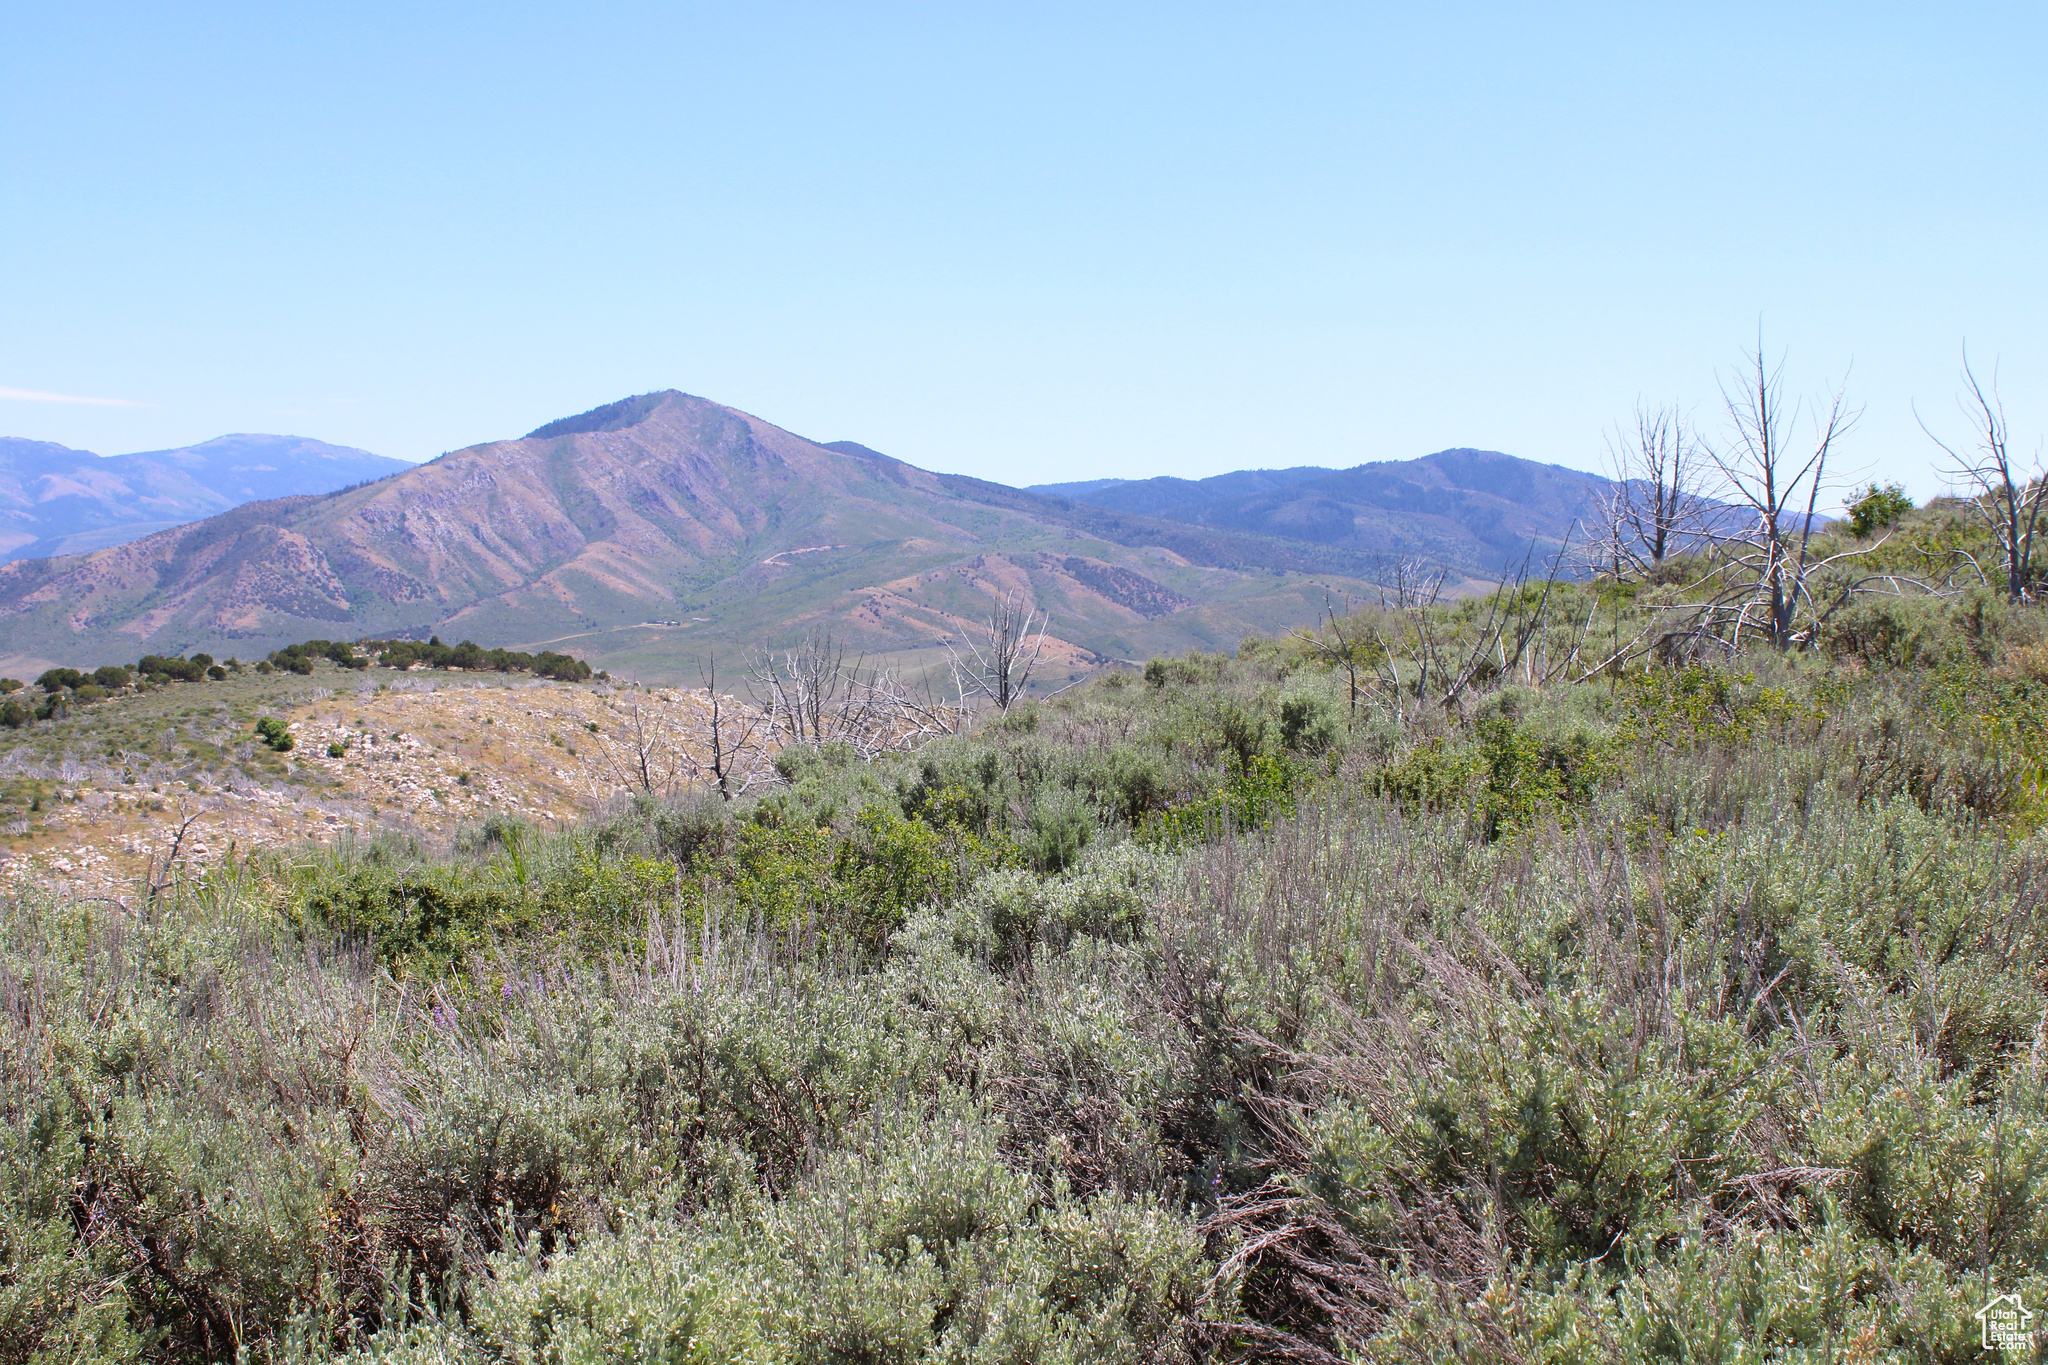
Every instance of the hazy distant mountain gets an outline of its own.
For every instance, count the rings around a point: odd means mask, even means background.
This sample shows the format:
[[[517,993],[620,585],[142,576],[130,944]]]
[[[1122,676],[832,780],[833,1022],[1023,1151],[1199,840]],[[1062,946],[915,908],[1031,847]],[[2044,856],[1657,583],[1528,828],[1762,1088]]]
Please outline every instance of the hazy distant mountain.
[[[295,436],[236,434],[184,448],[105,457],[47,442],[0,437],[0,561],[84,552],[142,537],[158,530],[204,518],[246,502],[297,494],[323,493],[411,468],[403,462]]]
[[[1315,467],[1238,471],[1194,481],[1169,477],[1034,486],[1032,490],[1119,511],[1246,533],[1277,536],[1329,546],[1431,560],[1481,576],[1520,560],[1534,544],[1539,556],[1556,549],[1575,522],[1589,522],[1611,484],[1596,475],[1489,451],[1453,449],[1409,461],[1369,464],[1339,471]]]
[[[1019,591],[1053,614],[1062,668],[1191,647],[1232,647],[1241,636],[1311,619],[1329,591],[1361,590],[1372,556],[1352,549],[1170,521],[915,468],[852,443],[822,446],[731,408],[672,391],[643,395],[543,426],[527,437],[462,449],[368,487],[257,503],[89,555],[0,565],[0,632],[15,659],[111,660],[200,647],[247,656],[302,637],[435,632],[506,644],[552,644],[649,677],[690,675],[692,658],[717,653],[730,673],[746,646],[788,639],[812,624],[830,624],[856,649],[911,655],[971,626],[997,594]]]

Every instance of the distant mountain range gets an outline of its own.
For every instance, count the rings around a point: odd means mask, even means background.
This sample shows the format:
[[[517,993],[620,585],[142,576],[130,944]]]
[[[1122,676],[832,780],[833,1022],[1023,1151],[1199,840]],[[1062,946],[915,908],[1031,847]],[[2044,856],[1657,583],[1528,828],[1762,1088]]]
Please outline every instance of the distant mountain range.
[[[1016,591],[1053,616],[1060,672],[1189,647],[1230,648],[1244,635],[1312,621],[1327,599],[1368,594],[1391,555],[1430,557],[1463,579],[1482,580],[1536,543],[1552,546],[1605,484],[1595,478],[1490,453],[1455,451],[1404,464],[1235,474],[1205,481],[1155,480],[1029,490],[922,470],[852,442],[817,443],[703,398],[665,390],[550,423],[522,438],[465,448],[362,488],[260,501],[89,554],[0,564],[0,668],[15,672],[33,662],[95,663],[198,648],[250,657],[299,638],[438,633],[496,644],[561,648],[647,678],[690,678],[694,659],[717,654],[730,674],[743,650],[829,624],[850,647],[899,657],[936,658],[941,640],[969,631],[997,595]]]
[[[210,516],[248,502],[300,494],[322,493],[401,472],[411,465],[358,450],[293,436],[237,434],[182,448],[106,457],[48,442],[0,437],[0,561],[88,552]]]
[[[1539,557],[1556,550],[1567,530],[1605,497],[1610,481],[1593,474],[1462,447],[1407,461],[1367,464],[1342,470],[1313,467],[1239,471],[1194,481],[1168,477],[1033,486],[1031,490],[1114,510],[1208,527],[1435,562],[1469,573],[1491,574],[1535,548]]]

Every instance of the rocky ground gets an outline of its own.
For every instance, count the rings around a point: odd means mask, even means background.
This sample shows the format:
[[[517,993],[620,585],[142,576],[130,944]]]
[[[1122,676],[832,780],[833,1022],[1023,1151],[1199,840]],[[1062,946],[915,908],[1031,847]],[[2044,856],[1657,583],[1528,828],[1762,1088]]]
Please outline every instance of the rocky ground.
[[[390,834],[435,843],[496,816],[546,824],[569,822],[646,785],[668,790],[703,776],[699,764],[709,750],[710,695],[703,691],[544,682],[503,675],[354,673],[322,665],[315,677],[184,684],[79,708],[69,720],[0,732],[0,888],[19,891],[42,885],[73,894],[131,899],[175,861],[189,871],[250,852]],[[267,714],[283,719],[294,742],[290,752],[275,753],[254,734],[254,721]]]

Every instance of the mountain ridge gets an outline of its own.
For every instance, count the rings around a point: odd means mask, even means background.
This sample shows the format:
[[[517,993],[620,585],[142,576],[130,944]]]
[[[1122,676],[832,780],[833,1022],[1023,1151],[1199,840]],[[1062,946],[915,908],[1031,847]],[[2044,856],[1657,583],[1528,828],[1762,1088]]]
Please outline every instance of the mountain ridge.
[[[364,487],[246,504],[202,521],[80,556],[0,564],[0,621],[17,658],[131,657],[143,651],[257,654],[293,639],[390,634],[469,635],[498,645],[571,647],[602,664],[678,676],[691,655],[739,651],[825,625],[870,654],[927,659],[985,615],[992,599],[1014,593],[1055,615],[1055,668],[1077,673],[1110,660],[1194,647],[1232,648],[1243,635],[1307,622],[1329,598],[1366,594],[1385,554],[1364,544],[1324,543],[1229,525],[1175,520],[916,467],[855,442],[814,443],[752,415],[674,390],[638,395],[541,425],[525,437],[470,446]]]
[[[328,491],[401,472],[413,466],[365,451],[296,436],[236,432],[190,446],[111,456],[23,438],[0,438],[0,561],[88,552],[210,516],[250,501]]]
[[[1195,481],[1170,477],[1038,486],[1034,491],[1073,490],[1062,495],[1096,506],[1206,526],[1399,556],[1428,558],[1478,573],[1496,572],[1534,548],[1539,557],[1557,551],[1573,522],[1583,520],[1612,484],[1599,475],[1473,448],[1454,447],[1412,460],[1373,462],[1336,470],[1313,466],[1234,471]],[[1462,535],[1477,543],[1458,552],[1454,547]]]

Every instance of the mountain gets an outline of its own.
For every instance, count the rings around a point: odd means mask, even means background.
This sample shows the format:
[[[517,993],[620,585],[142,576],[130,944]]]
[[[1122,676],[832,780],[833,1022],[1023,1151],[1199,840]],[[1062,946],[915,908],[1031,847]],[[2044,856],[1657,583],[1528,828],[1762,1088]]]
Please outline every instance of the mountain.
[[[1365,591],[1374,556],[1358,549],[1181,522],[919,469],[850,442],[824,446],[703,398],[667,391],[628,399],[541,427],[525,437],[470,447],[361,488],[257,502],[91,554],[0,565],[0,666],[17,673],[31,661],[127,660],[147,651],[255,655],[298,638],[437,633],[498,644],[563,648],[646,677],[689,677],[694,656],[736,654],[829,623],[853,649],[927,659],[986,613],[992,596],[1016,591],[1053,615],[1060,667],[1074,673],[1107,658],[1141,658],[1160,650],[1233,646],[1244,634],[1311,620],[1328,595]]]
[[[1340,471],[1316,467],[1238,471],[1195,481],[1169,477],[1034,486],[1032,490],[1112,510],[1214,528],[1431,561],[1483,577],[1521,560],[1534,544],[1539,557],[1556,549],[1575,522],[1587,522],[1611,485],[1598,475],[1462,447],[1407,461],[1367,464]]]
[[[97,549],[210,516],[246,502],[299,494],[322,493],[407,470],[411,465],[358,450],[293,436],[236,434],[181,448],[107,457],[46,442],[0,437],[0,561],[78,553]]]

